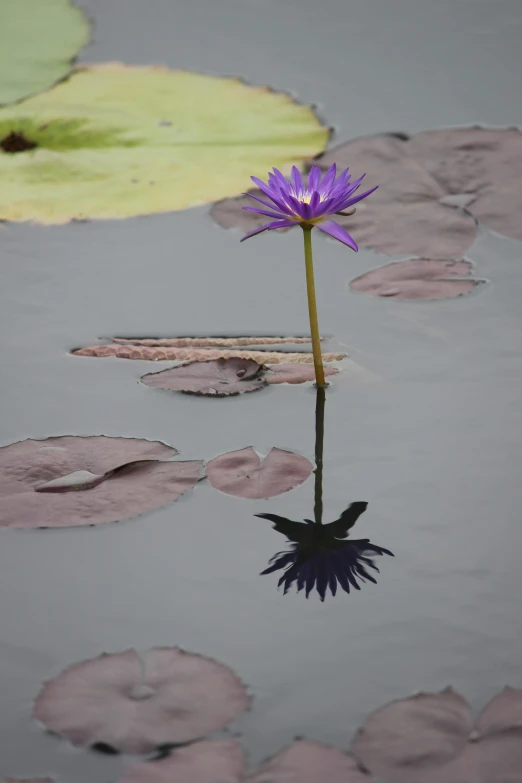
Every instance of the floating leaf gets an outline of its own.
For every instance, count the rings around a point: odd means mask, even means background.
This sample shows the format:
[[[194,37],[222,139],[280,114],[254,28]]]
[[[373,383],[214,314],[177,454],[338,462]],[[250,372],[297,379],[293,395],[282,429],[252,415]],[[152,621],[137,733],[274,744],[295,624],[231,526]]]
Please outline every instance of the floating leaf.
[[[111,339],[115,343],[123,345],[135,345],[169,347],[183,348],[190,347],[234,347],[258,345],[303,344],[311,344],[311,337],[210,337],[202,338],[184,337],[162,338],[121,338],[115,337]],[[326,338],[320,338],[322,341]]]
[[[166,505],[194,486],[202,477],[203,461],[161,461],[173,456],[176,450],[162,443],[136,439],[99,436],[87,437],[63,436],[40,441],[30,439],[0,448],[0,527],[36,528],[41,527],[61,527],[98,524],[129,518]],[[103,483],[89,487],[89,480],[83,488],[86,492],[70,491],[71,475],[80,471],[102,478]],[[45,490],[44,484],[65,478],[69,486],[53,491]]]
[[[261,388],[265,383],[261,374],[262,367],[251,359],[237,358],[230,359],[219,359],[212,361],[197,361],[155,373],[150,373],[142,376],[141,380],[146,386],[207,396],[228,396],[255,391]]]
[[[268,368],[270,372],[266,372],[265,379],[268,384],[279,384],[283,383],[298,384],[311,381],[315,381],[315,372],[314,367],[308,364],[282,363]],[[337,374],[338,370],[334,368],[323,367],[325,376],[329,376]]]
[[[289,96],[263,87],[252,87],[235,78],[221,78],[157,66],[141,67],[113,63],[78,68],[69,79],[51,91],[0,111],[0,142],[15,132],[37,147],[13,154],[0,150],[3,183],[0,189],[0,220],[23,221],[31,220],[46,224],[65,223],[72,219],[115,218],[183,209],[240,193],[251,174],[263,174],[273,164],[287,170],[294,163],[323,150],[329,131],[322,127],[309,106],[298,105]]]
[[[19,101],[30,95],[47,89],[68,74],[71,68],[71,62],[81,48],[89,42],[90,26],[85,14],[68,0],[2,0],[0,12],[0,105]]]
[[[113,357],[137,360],[158,361],[200,361],[242,359],[253,361],[259,364],[268,363],[273,364],[283,362],[302,363],[306,364],[313,363],[312,353],[297,353],[269,351],[255,351],[227,349],[161,347],[157,346],[126,344],[107,344],[90,346],[72,351],[73,355],[97,357]],[[341,361],[347,354],[327,352],[323,354],[323,361]]]
[[[485,281],[474,279],[462,279],[472,271],[471,263],[464,260],[458,261],[423,259],[413,259],[405,261],[392,263],[370,271],[352,280],[350,285],[353,289],[376,296],[403,299],[436,299],[457,297],[468,293]]]
[[[405,254],[444,259],[461,258],[473,243],[476,234],[475,217],[493,229],[513,238],[522,239],[522,188],[522,133],[517,129],[492,130],[478,127],[429,131],[414,135],[410,138],[391,134],[363,137],[329,150],[313,163],[325,170],[334,162],[341,168],[349,167],[356,177],[366,172],[365,189],[380,185],[370,199],[357,205],[355,214],[349,217],[336,216],[336,221],[352,233],[360,245],[393,255]],[[253,230],[261,222],[258,214],[241,210],[246,202],[244,197],[223,201],[213,207],[212,215],[220,225],[238,227],[245,231]]]
[[[355,756],[372,774],[390,783],[505,783],[522,779],[522,690],[507,689],[488,704],[479,719],[475,732],[468,703],[457,693],[449,688],[437,694],[421,694],[391,703],[373,713],[359,731],[351,748]]]
[[[211,485],[224,493],[244,498],[257,499],[271,498],[293,489],[308,479],[314,467],[307,458],[288,451],[279,449],[274,447],[262,461],[251,446],[244,449],[231,452],[216,457],[207,464],[206,471],[207,477]]]
[[[409,143],[410,154],[423,165],[433,178],[437,180],[448,193],[466,197],[468,201],[467,210],[488,227],[511,238],[522,240],[522,224],[519,217],[522,212],[522,134],[518,128],[492,129],[475,126],[473,127],[421,132],[412,137]]]
[[[186,743],[223,728],[249,707],[250,701],[244,686],[234,673],[226,666],[203,656],[187,653],[177,648],[153,648],[143,660],[132,649],[118,654],[106,654],[68,667],[59,676],[45,684],[35,702],[33,715],[51,731],[65,737],[76,747],[102,746],[124,753],[145,754],[165,745]]]
[[[260,767],[259,771],[247,779],[249,783],[371,783],[370,779],[359,767],[355,760],[350,756],[335,748],[330,748],[315,742],[300,740],[278,754]]]
[[[118,783],[243,783],[246,770],[242,749],[237,740],[218,740],[216,741],[202,741],[186,747],[178,749],[171,755],[158,761],[133,764]]]

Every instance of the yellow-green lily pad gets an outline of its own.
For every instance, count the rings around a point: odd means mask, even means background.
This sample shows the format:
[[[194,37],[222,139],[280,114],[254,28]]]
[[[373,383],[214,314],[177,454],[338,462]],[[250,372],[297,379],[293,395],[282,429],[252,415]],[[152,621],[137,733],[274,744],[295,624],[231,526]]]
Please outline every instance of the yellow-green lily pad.
[[[235,78],[221,78],[157,66],[141,67],[110,63],[78,68],[69,79],[48,92],[0,111],[0,220],[61,224],[73,219],[114,218],[179,210],[233,196],[243,191],[250,175],[263,175],[274,165],[287,172],[291,166],[325,149],[329,131],[320,124],[311,107],[298,104],[289,96],[264,87],[252,87]]]
[[[71,69],[71,62],[81,48],[89,42],[90,24],[85,14],[68,0],[0,0],[0,105],[16,102],[50,87],[56,82],[67,76]]]

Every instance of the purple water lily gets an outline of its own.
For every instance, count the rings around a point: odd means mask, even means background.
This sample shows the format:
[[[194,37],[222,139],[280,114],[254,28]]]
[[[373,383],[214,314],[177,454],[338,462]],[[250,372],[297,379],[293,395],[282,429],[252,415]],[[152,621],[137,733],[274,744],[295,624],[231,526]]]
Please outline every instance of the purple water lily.
[[[276,167],[268,176],[267,185],[255,176],[250,178],[269,200],[250,194],[246,194],[262,204],[264,208],[245,206],[244,210],[251,211],[272,218],[272,221],[252,231],[243,237],[241,241],[264,231],[299,225],[306,229],[317,228],[350,247],[357,252],[358,246],[354,239],[336,222],[327,218],[335,214],[346,215],[353,214],[355,209],[344,212],[376,190],[377,186],[361,194],[355,195],[360,186],[365,175],[352,182],[348,169],[344,170],[336,179],[336,165],[332,164],[321,181],[321,170],[317,165],[311,168],[306,186],[298,169],[294,165],[290,182]]]

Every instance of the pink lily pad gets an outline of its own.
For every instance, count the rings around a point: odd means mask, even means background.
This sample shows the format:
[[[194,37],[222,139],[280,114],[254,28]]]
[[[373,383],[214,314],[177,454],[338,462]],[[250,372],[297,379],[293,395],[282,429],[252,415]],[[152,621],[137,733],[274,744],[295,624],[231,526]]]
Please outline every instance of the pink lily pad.
[[[207,478],[213,487],[227,494],[239,497],[253,499],[264,499],[274,497],[297,487],[309,478],[313,469],[312,463],[304,457],[289,451],[279,449],[274,447],[262,461],[251,446],[243,449],[217,456],[208,463],[206,469]]]
[[[190,363],[196,362],[225,361],[231,360],[252,361],[260,365],[267,363],[313,363],[312,353],[275,351],[247,350],[240,348],[224,348],[180,347],[173,345],[151,345],[140,342],[135,344],[100,344],[77,349],[71,353],[76,356],[105,358],[110,357],[146,361],[184,361]],[[323,361],[340,361],[347,355],[337,352],[324,352]]]
[[[43,527],[64,527],[105,523],[133,517],[171,503],[187,490],[194,487],[202,477],[203,461],[164,461],[176,454],[176,450],[162,443],[131,438],[62,436],[39,441],[30,439],[0,448],[0,527],[36,528]]]
[[[391,263],[368,272],[352,280],[350,285],[353,289],[376,296],[401,299],[436,299],[457,297],[469,293],[477,286],[486,281],[463,277],[472,271],[471,263],[464,260],[459,261],[424,259],[412,259],[405,261]]]
[[[380,185],[369,200],[359,203],[353,216],[335,216],[335,220],[352,234],[360,246],[370,247],[391,255],[412,255],[442,259],[461,258],[473,243],[476,233],[475,218],[496,231],[516,239],[522,239],[522,188],[522,134],[517,128],[493,129],[470,127],[422,132],[410,137],[400,134],[384,134],[359,138],[327,151],[313,162],[325,170],[335,162],[340,170],[349,166],[355,177],[366,172],[365,189]],[[260,224],[261,215],[243,210],[246,197],[218,202],[211,210],[212,217],[222,226],[252,230]]]
[[[234,359],[221,359],[210,361],[195,361],[156,373],[150,373],[142,376],[141,380],[146,386],[207,396],[229,396],[258,390],[266,384],[261,376],[262,366],[250,359],[232,358]]]
[[[266,382],[270,384],[279,384],[283,383],[298,384],[311,381],[315,381],[315,371],[313,365],[289,363],[283,363],[276,365],[270,366],[265,376]],[[335,368],[324,367],[324,372],[325,376],[331,376],[337,374],[338,370]]]
[[[262,765],[257,773],[248,778],[248,783],[371,783],[370,779],[360,768],[354,758],[337,749],[327,747],[315,742],[299,740]]]
[[[152,762],[136,763],[130,767],[118,783],[243,783],[245,774],[245,765],[243,753],[240,744],[235,740],[201,741],[184,748],[177,749],[169,756],[158,761]]]
[[[420,694],[410,698],[393,702],[372,713],[357,735],[352,746],[352,753],[370,773],[390,783],[507,783],[522,780],[522,690],[507,689],[488,704],[474,726],[469,704],[458,694],[449,688],[437,694]]]
[[[187,653],[177,648],[152,648],[143,661],[133,649],[121,653],[107,654],[70,666],[54,679],[45,684],[35,702],[33,714],[49,730],[66,738],[74,745],[80,747],[100,746],[131,754],[146,754],[161,746],[186,743],[223,728],[249,707],[250,699],[242,683],[228,667],[203,656]]]

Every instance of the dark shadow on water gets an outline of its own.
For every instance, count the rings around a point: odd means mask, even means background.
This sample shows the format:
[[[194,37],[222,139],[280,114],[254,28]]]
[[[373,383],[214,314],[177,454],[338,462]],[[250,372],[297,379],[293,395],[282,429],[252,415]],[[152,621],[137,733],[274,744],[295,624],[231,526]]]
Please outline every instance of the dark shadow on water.
[[[258,514],[254,516],[273,522],[275,530],[293,542],[289,550],[279,552],[271,558],[269,567],[262,571],[262,576],[279,570],[285,571],[278,581],[278,586],[284,586],[284,595],[295,582],[298,592],[305,589],[307,599],[314,587],[324,602],[328,588],[334,597],[339,586],[347,593],[354,589],[360,590],[360,582],[370,581],[376,584],[376,579],[368,570],[380,571],[373,561],[374,556],[387,555],[394,556],[391,551],[372,543],[367,539],[347,540],[350,531],[369,504],[360,501],[351,503],[341,514],[339,518],[331,523],[323,524],[323,462],[325,389],[317,388],[315,423],[316,432],[315,455],[314,520],[306,519],[301,523],[270,513]]]

